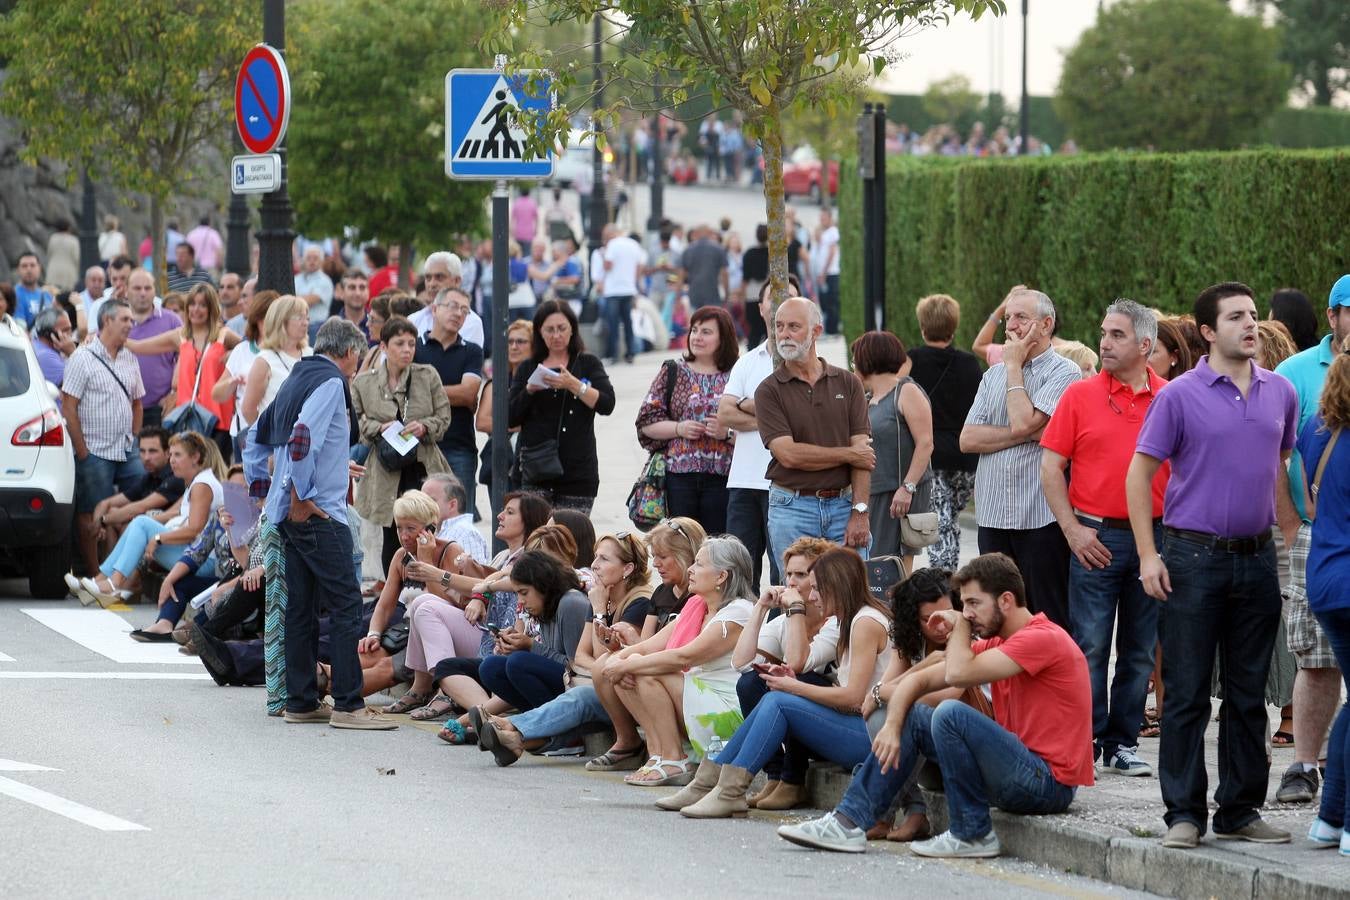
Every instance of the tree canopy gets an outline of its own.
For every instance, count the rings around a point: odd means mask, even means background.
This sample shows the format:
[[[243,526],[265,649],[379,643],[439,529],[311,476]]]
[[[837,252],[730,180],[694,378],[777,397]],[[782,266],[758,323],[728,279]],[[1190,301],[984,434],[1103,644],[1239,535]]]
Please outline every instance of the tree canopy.
[[[1283,36],[1282,58],[1292,65],[1296,87],[1309,95],[1316,106],[1330,106],[1336,93],[1350,87],[1350,4],[1342,0],[1267,0],[1268,5],[1275,8]]]
[[[1161,150],[1226,149],[1247,142],[1284,100],[1290,79],[1289,68],[1279,60],[1280,34],[1256,18],[1240,15],[1214,0],[1124,0],[1106,8],[1066,56],[1055,105],[1079,144],[1087,149],[1150,148]]]

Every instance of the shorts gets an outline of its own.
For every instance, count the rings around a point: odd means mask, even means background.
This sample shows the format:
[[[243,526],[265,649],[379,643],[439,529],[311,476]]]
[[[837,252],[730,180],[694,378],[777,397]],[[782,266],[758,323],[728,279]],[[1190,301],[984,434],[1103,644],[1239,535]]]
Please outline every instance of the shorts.
[[[120,462],[102,458],[91,453],[83,461],[76,459],[76,490],[75,495],[76,513],[91,514],[98,503],[129,487],[146,473],[137,454],[129,454],[125,460]]]
[[[1311,526],[1305,523],[1300,526],[1297,538],[1290,552],[1291,574],[1289,586],[1282,593],[1288,648],[1294,654],[1298,669],[1338,669],[1338,665],[1330,644],[1309,607],[1306,591],[1306,569],[1311,539]]]

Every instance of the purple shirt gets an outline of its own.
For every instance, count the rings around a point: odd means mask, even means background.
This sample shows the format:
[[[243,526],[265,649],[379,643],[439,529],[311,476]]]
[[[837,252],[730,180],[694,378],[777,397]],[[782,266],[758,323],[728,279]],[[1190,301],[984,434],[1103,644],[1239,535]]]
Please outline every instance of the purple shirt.
[[[1196,366],[1162,388],[1149,408],[1137,442],[1137,451],[1159,460],[1171,460],[1171,474],[1164,500],[1164,521],[1167,526],[1233,538],[1255,536],[1268,531],[1275,521],[1274,491],[1277,477],[1283,473],[1280,452],[1291,450],[1296,442],[1299,413],[1297,392],[1286,378],[1251,364],[1252,381],[1245,399],[1229,377],[1214,372],[1204,355]]]
[[[143,355],[137,357],[145,390],[142,401],[145,406],[157,405],[170,390],[177,359],[177,352]],[[156,307],[146,319],[132,328],[129,338],[136,340],[151,338],[172,330],[182,329],[182,322],[175,313]]]

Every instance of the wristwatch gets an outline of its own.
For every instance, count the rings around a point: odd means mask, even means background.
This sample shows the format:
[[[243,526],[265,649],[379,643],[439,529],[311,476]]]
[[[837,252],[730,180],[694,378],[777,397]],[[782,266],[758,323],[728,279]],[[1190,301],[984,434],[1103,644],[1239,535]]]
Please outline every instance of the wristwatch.
[[[869,507],[867,503],[863,502],[859,502],[852,505],[851,509],[853,513],[865,515],[869,512]]]
[[[903,482],[902,486],[909,494],[914,495],[917,491],[917,486],[915,483],[906,481],[907,482]]]

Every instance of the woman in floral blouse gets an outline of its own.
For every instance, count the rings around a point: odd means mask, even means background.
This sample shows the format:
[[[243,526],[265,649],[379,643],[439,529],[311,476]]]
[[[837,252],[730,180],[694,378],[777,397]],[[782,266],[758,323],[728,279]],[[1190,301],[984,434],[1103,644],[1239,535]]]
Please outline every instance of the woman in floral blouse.
[[[733,321],[725,309],[711,306],[698,309],[690,319],[687,351],[681,359],[666,364],[653,382],[635,420],[641,445],[650,452],[663,451],[666,459],[667,516],[684,516],[697,520],[709,535],[722,534],[726,528],[727,476],[732,460],[734,430],[719,422],[716,409],[739,351]]]

